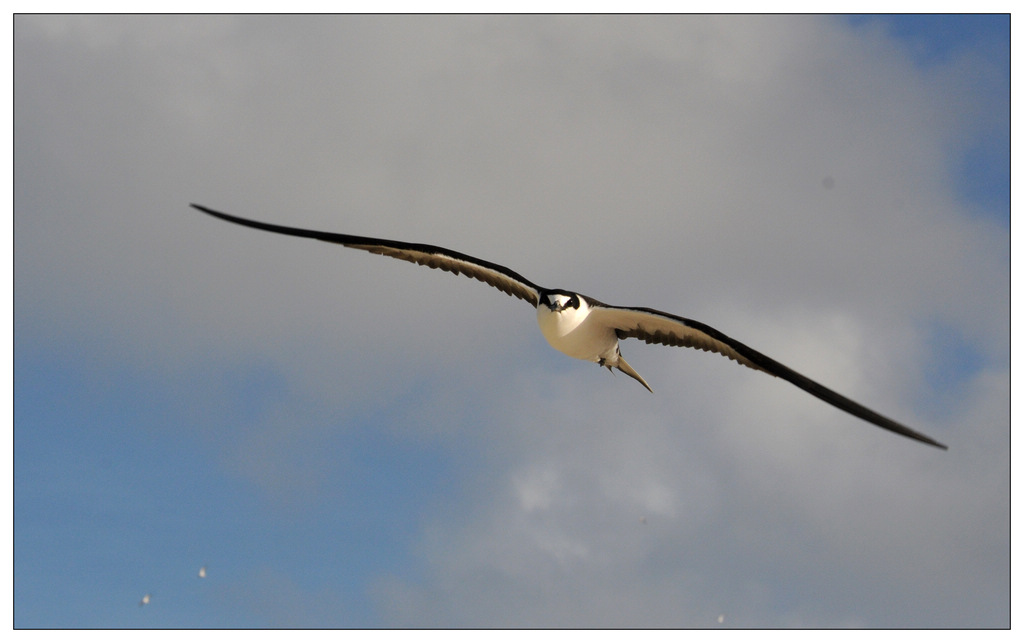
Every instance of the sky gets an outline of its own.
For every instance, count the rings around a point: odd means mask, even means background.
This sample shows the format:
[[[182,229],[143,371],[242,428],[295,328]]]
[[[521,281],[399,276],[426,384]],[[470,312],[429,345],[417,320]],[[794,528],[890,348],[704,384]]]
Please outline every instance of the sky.
[[[1010,624],[1009,279],[1009,17],[776,16],[18,17],[14,19],[13,618],[18,628],[367,628],[448,627],[889,628],[1006,627]],[[572,289],[613,304],[653,307],[707,323],[793,368],[950,446],[946,452],[904,439],[842,413],[787,384],[709,353],[623,341],[622,353],[655,390],[550,349],[526,304],[471,280],[340,247],[232,226],[188,208],[194,203],[278,224],[440,245],[508,266],[541,286]]]

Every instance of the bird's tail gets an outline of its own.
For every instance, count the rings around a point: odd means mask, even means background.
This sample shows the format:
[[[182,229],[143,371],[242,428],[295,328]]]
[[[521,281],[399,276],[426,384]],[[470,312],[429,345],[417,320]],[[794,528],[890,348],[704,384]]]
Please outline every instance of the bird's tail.
[[[643,378],[629,365],[620,354],[618,357],[618,362],[616,366],[618,369],[639,382],[649,391],[653,394],[653,391]]]

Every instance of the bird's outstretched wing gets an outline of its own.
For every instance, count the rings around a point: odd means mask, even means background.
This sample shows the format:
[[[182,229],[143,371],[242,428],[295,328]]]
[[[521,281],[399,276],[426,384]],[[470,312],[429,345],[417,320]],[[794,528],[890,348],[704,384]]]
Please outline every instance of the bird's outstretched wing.
[[[721,354],[745,366],[771,374],[789,382],[818,398],[861,419],[898,434],[946,450],[946,445],[884,416],[832,390],[703,323],[649,308],[633,308],[612,306],[587,298],[596,320],[616,329],[617,336],[621,339],[632,337],[651,343],[673,346],[689,347]]]
[[[217,218],[244,226],[285,235],[315,239],[394,258],[469,277],[483,282],[499,290],[536,306],[539,300],[540,288],[517,273],[503,266],[448,249],[430,245],[310,230],[265,223],[234,216],[192,203],[194,208]]]

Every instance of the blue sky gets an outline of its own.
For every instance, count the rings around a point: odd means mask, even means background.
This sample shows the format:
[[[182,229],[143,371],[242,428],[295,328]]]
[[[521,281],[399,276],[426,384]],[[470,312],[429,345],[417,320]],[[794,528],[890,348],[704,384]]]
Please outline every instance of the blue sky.
[[[375,18],[83,17],[18,16],[14,34],[14,622],[17,627],[458,627],[481,626],[774,627],[1006,627],[1009,623],[1009,19],[990,17]],[[345,249],[233,227],[188,209],[190,202],[283,224],[437,244],[502,263],[544,286],[574,288],[610,303],[653,306],[706,322],[824,383],[951,445],[945,453],[878,431],[770,378],[707,354],[624,343],[623,352],[656,392],[550,350],[526,305],[465,279]]]

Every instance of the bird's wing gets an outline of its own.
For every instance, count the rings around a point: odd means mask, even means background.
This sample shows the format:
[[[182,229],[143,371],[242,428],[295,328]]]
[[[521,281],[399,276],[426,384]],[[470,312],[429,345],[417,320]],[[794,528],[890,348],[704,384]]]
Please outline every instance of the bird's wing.
[[[590,314],[598,316],[594,319],[614,328],[619,339],[636,338],[648,343],[687,347],[718,353],[748,367],[776,376],[789,382],[818,398],[861,419],[903,436],[944,449],[946,446],[902,424],[888,418],[822,385],[713,328],[702,323],[653,309],[612,306],[587,298],[592,309]]]
[[[509,295],[516,297],[536,306],[539,300],[540,288],[517,273],[503,266],[444,248],[429,245],[309,230],[259,222],[230,215],[200,205],[192,204],[194,208],[217,218],[244,226],[285,235],[316,239],[370,252],[469,277],[483,282]]]

